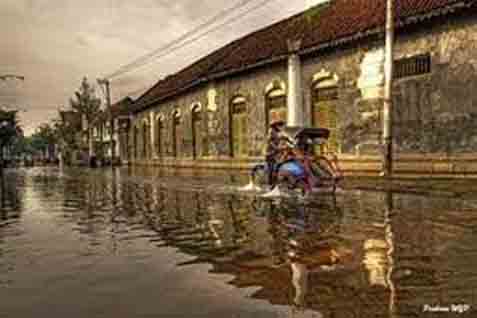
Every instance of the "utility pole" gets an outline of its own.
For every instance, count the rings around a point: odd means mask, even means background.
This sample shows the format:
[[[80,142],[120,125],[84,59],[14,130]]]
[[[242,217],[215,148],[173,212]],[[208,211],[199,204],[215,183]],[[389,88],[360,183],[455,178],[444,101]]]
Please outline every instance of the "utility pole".
[[[383,162],[383,169],[380,176],[388,177],[392,177],[393,149],[392,120],[393,106],[392,94],[393,80],[393,57],[394,35],[394,0],[387,0],[386,11],[386,26],[385,30],[386,34],[385,53],[385,63],[384,67],[385,77],[384,98],[383,117],[383,137],[384,141]]]
[[[110,127],[110,136],[111,158],[111,167],[114,168],[115,149],[113,137],[114,137],[114,120],[112,112],[111,102],[110,87],[110,81],[107,79],[98,79],[98,84],[101,85],[105,85],[106,94],[107,106],[109,111]]]

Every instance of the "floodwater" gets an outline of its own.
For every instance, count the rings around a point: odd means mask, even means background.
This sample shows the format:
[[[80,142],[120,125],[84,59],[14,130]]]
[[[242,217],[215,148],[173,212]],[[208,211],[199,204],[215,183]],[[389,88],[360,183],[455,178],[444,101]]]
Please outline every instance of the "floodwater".
[[[214,172],[212,176],[147,169],[80,169],[32,168],[7,171],[1,194],[0,225],[0,317],[290,317],[368,318],[373,317],[477,317],[477,251],[476,240],[477,218],[477,198],[460,198],[347,189],[338,195],[320,194],[308,202],[262,199],[254,193],[236,191],[248,180]]]

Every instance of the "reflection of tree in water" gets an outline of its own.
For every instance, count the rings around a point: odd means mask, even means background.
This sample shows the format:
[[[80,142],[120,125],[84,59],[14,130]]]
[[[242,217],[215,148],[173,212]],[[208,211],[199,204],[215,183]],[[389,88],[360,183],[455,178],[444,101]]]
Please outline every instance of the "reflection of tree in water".
[[[0,184],[1,188],[0,193],[0,220],[6,221],[20,218],[24,203],[23,197],[25,192],[24,185],[25,181],[23,176],[21,176],[15,173],[8,173],[4,172],[0,179]]]

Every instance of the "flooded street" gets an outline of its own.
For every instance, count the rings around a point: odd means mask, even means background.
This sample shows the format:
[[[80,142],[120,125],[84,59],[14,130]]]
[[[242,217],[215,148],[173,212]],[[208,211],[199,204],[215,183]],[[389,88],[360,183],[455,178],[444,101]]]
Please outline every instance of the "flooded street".
[[[477,317],[477,199],[347,189],[338,195],[318,194],[310,202],[300,203],[291,200],[266,200],[252,193],[238,191],[248,180],[216,172],[210,177],[185,172],[180,175],[153,169],[82,169],[32,168],[7,171],[2,194],[0,216],[0,317],[331,317],[361,318],[376,317]]]

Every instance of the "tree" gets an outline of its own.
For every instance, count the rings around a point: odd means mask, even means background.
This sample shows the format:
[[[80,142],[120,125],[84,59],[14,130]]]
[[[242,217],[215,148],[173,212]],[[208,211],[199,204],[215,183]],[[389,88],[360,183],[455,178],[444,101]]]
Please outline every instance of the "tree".
[[[53,153],[55,144],[57,143],[58,137],[57,132],[56,134],[55,129],[49,122],[44,124],[40,125],[36,132],[32,136],[30,140],[30,145],[34,152],[38,152],[42,153],[44,157],[51,157],[52,153]]]
[[[80,118],[80,116],[77,112],[69,111],[59,111],[58,117],[52,121],[52,126],[55,138],[58,145],[63,158],[68,162],[71,154],[76,150],[80,149],[80,146],[76,137],[79,130],[81,130],[81,121],[76,119]]]
[[[86,77],[84,77],[79,90],[75,92],[75,97],[70,99],[70,104],[73,110],[78,113],[81,117],[81,119],[85,121],[86,127],[82,127],[83,129],[87,128],[87,142],[89,147],[90,157],[92,154],[92,131],[94,123],[98,117],[100,113],[101,109],[101,99],[96,96],[94,87],[89,84]]]
[[[11,111],[7,111],[0,108],[0,156],[3,161],[4,149],[12,145],[17,137],[22,135],[22,131],[18,125],[17,114],[17,110]]]

